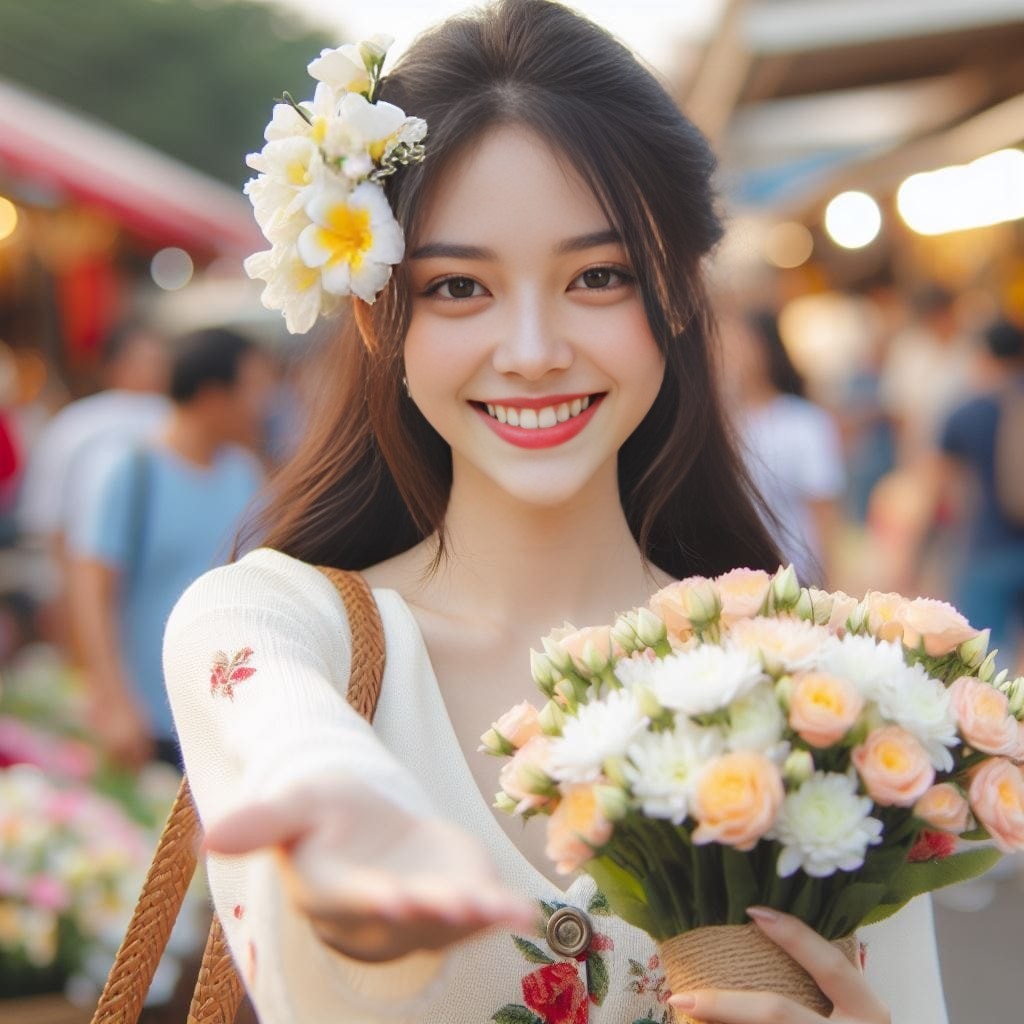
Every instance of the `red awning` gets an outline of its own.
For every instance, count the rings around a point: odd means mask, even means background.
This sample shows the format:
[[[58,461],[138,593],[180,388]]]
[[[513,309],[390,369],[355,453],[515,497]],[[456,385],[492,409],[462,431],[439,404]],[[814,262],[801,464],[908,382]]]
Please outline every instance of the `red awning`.
[[[218,255],[243,255],[264,246],[247,199],[239,192],[140,142],[9,83],[0,81],[0,188],[29,184],[34,193],[40,189],[103,208],[131,232],[160,245],[178,245],[190,251]]]

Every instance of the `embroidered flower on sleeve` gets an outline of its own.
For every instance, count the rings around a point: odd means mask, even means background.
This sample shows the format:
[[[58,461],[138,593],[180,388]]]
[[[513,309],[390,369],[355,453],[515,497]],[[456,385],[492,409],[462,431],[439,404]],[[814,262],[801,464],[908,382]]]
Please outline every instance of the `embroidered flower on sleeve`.
[[[254,653],[253,648],[245,647],[230,656],[220,650],[214,655],[210,679],[211,695],[221,695],[233,700],[235,685],[249,679],[257,670],[248,664]]]

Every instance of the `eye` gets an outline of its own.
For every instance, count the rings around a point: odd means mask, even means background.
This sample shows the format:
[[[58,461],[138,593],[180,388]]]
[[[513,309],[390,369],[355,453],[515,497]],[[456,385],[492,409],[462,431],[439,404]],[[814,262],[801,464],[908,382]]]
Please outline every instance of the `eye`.
[[[463,300],[482,296],[487,294],[483,286],[473,279],[468,277],[454,276],[442,280],[430,286],[425,294],[448,300]]]
[[[625,271],[608,266],[599,266],[590,268],[580,274],[572,283],[571,288],[595,291],[608,290],[628,284],[633,280]]]

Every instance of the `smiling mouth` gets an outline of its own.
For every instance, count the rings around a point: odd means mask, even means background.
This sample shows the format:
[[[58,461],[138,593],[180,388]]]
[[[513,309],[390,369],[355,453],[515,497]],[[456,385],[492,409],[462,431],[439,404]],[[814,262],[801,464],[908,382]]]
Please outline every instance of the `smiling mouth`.
[[[549,429],[578,417],[604,394],[595,394],[539,408],[524,408],[515,406],[477,402],[470,403],[499,423],[530,430]]]

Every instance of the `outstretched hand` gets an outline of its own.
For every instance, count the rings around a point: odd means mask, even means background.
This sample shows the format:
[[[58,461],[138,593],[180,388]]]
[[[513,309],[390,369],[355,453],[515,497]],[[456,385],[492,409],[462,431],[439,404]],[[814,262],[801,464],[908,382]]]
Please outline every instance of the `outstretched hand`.
[[[209,828],[203,844],[206,852],[232,855],[276,846],[287,888],[301,912],[305,913],[322,941],[343,954],[367,962],[389,961],[417,951],[440,949],[499,923],[528,928],[533,922],[533,910],[501,886],[484,850],[474,838],[444,820],[416,818],[359,783],[319,783],[295,788],[283,797],[239,809]]]
[[[891,1015],[870,989],[862,972],[835,947],[805,924],[793,916],[764,908],[749,908],[748,913],[764,934],[779,946],[808,972],[834,1007],[830,1020],[836,1024],[891,1024]],[[711,989],[674,994],[669,1003],[692,1017],[711,1024],[823,1024],[826,1018],[775,993]]]

